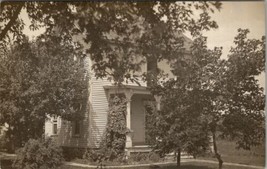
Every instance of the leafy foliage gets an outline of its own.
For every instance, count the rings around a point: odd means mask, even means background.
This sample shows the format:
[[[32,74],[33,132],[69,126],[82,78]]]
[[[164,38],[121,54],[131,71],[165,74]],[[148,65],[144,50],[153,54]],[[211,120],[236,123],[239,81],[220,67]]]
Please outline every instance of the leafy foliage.
[[[146,144],[150,145],[154,145],[156,140],[157,135],[154,130],[153,130],[155,126],[154,125],[155,120],[157,120],[157,117],[155,112],[157,111],[155,102],[151,100],[150,101],[146,101],[144,104],[145,110],[145,140]]]
[[[227,65],[228,68],[225,75],[227,79],[226,87],[228,92],[227,95],[228,98],[227,101],[228,106],[225,112],[223,124],[224,128],[224,136],[229,136],[237,140],[237,144],[239,148],[250,149],[250,147],[260,144],[265,136],[265,132],[264,121],[265,117],[264,113],[265,101],[265,97],[263,88],[259,86],[256,76],[260,75],[265,69],[264,65],[265,61],[265,37],[259,40],[257,39],[248,39],[247,35],[250,31],[246,29],[239,29],[234,41],[236,47],[232,47],[230,53]]]
[[[17,3],[7,2],[1,3],[1,11],[0,20],[7,24],[0,27],[1,34],[0,40],[4,42],[13,34],[16,40],[20,41],[24,22],[19,14],[22,10],[26,11],[31,22],[30,29],[35,30],[44,27],[46,28],[45,35],[52,35],[55,29],[59,29],[62,39],[67,41],[73,38],[74,35],[83,34],[85,43],[90,47],[87,50],[93,61],[93,69],[98,77],[103,77],[107,76],[113,79],[115,82],[120,83],[126,78],[137,82],[136,76],[140,66],[147,60],[159,60],[165,57],[175,57],[182,52],[181,37],[173,36],[188,31],[194,36],[199,35],[202,30],[207,30],[218,27],[215,21],[211,20],[209,13],[221,8],[221,2],[179,2],[175,3],[171,2],[133,2],[129,3],[123,2],[117,2],[115,3],[103,2],[96,3],[90,2],[23,2]],[[196,16],[194,11],[198,11],[198,18]]]
[[[260,144],[265,135],[264,130],[264,98],[263,89],[259,87],[256,77],[264,70],[265,40],[264,36],[261,40],[251,39],[247,39],[248,30],[239,29],[234,42],[236,46],[231,49],[228,60],[220,60],[221,48],[216,48],[212,50],[207,49],[205,37],[199,36],[193,41],[188,55],[178,58],[172,62],[172,71],[176,77],[175,79],[170,79],[159,85],[151,87],[151,92],[162,95],[161,106],[161,111],[154,112],[156,119],[154,125],[151,132],[159,137],[156,140],[155,148],[160,149],[162,154],[164,154],[181,149],[195,155],[200,154],[208,148],[209,142],[209,136],[213,136],[213,143],[215,155],[218,159],[220,169],[223,162],[217,148],[216,139],[218,135],[225,137],[229,137],[235,140],[238,148],[250,149],[250,147]]]
[[[37,70],[36,59],[34,55],[29,42],[25,39],[24,43],[19,46],[14,46],[14,49],[10,52],[8,56],[1,56],[1,62],[0,67],[1,71],[0,83],[1,89],[0,110],[1,108],[0,123],[1,125],[8,124],[8,129],[6,132],[6,137],[9,144],[9,148],[14,150],[14,146],[22,146],[23,142],[27,141],[29,137],[36,138],[41,135],[43,128],[44,121],[45,115],[39,117],[39,111],[36,111],[36,103],[40,102],[40,93],[35,87],[38,78],[37,75]]]
[[[127,132],[129,132],[126,126],[126,105],[127,101],[124,97],[115,95],[110,101],[110,107],[108,113],[108,120],[105,135],[104,142],[104,146],[106,146],[108,150],[109,148],[112,154],[114,154],[114,157],[109,157],[111,158],[115,158],[115,157],[124,153],[126,137]]]
[[[205,96],[207,91],[204,87],[205,82],[209,80],[207,69],[211,67],[219,58],[220,54],[220,49],[208,50],[206,44],[206,40],[204,37],[200,36],[193,41],[188,55],[186,55],[182,58],[177,58],[172,64],[174,76],[175,74],[177,79],[171,79],[163,83],[163,85],[151,89],[154,93],[162,95],[161,104],[161,110],[156,113],[156,120],[154,122],[154,129],[153,133],[158,136],[156,143],[156,148],[160,150],[163,155],[171,152],[177,152],[178,149],[185,151],[195,156],[207,150],[209,146],[209,141],[208,124],[203,116],[205,109],[206,101],[207,101]]]
[[[61,148],[56,145],[57,144],[53,142],[51,138],[48,138],[43,140],[41,139],[37,140],[31,139],[27,142],[23,148],[19,149],[17,153],[17,157],[13,164],[13,167],[17,168],[34,169],[43,169],[48,168],[55,169],[59,166],[60,166],[63,160],[62,152]]]
[[[0,72],[1,72],[0,83],[0,107],[1,111],[0,120],[0,125],[8,124],[8,129],[6,134],[9,144],[10,151],[14,151],[15,147],[21,147],[30,138],[39,138],[43,133],[44,122],[48,115],[59,115],[66,119],[79,118],[85,110],[87,99],[87,78],[83,63],[85,59],[81,58],[73,59],[75,55],[74,48],[69,44],[63,44],[59,38],[40,37],[36,42],[29,42],[27,38],[23,38],[23,43],[14,45],[7,55],[1,55]]]
[[[62,152],[64,160],[69,161],[70,161],[74,160],[78,158],[78,159],[82,159],[84,155],[87,150],[85,148],[77,147],[73,147],[61,146],[62,150]]]

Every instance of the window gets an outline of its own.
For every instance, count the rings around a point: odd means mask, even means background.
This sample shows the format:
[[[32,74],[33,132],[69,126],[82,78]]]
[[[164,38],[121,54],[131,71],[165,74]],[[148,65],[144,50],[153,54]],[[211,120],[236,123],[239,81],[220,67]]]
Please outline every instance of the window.
[[[53,123],[53,134],[56,135],[57,133],[57,123]]]
[[[73,130],[73,135],[75,136],[79,136],[81,133],[81,123],[83,122],[79,121],[74,121],[73,124],[73,128],[72,126]]]
[[[57,119],[56,117],[53,117],[52,124],[52,133],[53,135],[57,135],[58,134],[58,130]]]

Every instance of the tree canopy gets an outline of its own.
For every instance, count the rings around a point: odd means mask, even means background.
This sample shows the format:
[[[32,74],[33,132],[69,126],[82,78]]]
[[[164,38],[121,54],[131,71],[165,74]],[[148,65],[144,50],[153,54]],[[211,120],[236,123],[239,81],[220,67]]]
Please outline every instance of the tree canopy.
[[[0,125],[8,124],[8,128],[6,136],[11,149],[22,146],[29,138],[39,138],[43,133],[44,122],[48,115],[53,116],[60,116],[66,119],[80,118],[86,109],[88,88],[87,89],[88,78],[85,70],[83,58],[74,59],[75,54],[74,49],[71,45],[61,43],[59,38],[53,37],[53,39],[46,37],[40,37],[35,42],[31,42],[25,37],[21,44],[14,45],[8,53],[8,55],[1,56],[0,70],[1,74],[0,81],[0,108],[1,112],[0,117]]]
[[[0,40],[5,43],[12,34],[18,42],[21,38],[23,25],[23,18],[18,14],[24,9],[28,15],[31,22],[30,29],[33,30],[43,27],[47,28],[45,34],[51,34],[56,28],[60,28],[60,35],[67,40],[71,39],[76,34],[83,34],[85,43],[90,46],[87,51],[94,62],[93,67],[97,77],[103,77],[107,76],[112,77],[115,81],[120,83],[125,78],[134,80],[133,73],[140,69],[140,65],[145,60],[156,60],[164,57],[177,56],[177,53],[181,53],[182,43],[181,37],[173,36],[175,34],[181,34],[187,30],[193,35],[199,35],[202,30],[208,30],[217,27],[216,21],[211,20],[209,13],[221,8],[221,2],[116,2],[114,3],[104,2],[97,3],[91,2],[19,2],[15,3],[9,2],[2,2],[1,7],[2,14],[0,18],[5,24],[0,27],[1,33]],[[141,60],[135,60],[136,56],[140,56]],[[199,15],[195,15],[195,11],[199,11]]]
[[[222,48],[216,48],[213,50],[209,50],[206,45],[206,38],[201,36],[194,40],[188,54],[182,59],[178,59],[172,63],[172,71],[176,77],[151,87],[152,92],[162,96],[161,107],[160,111],[155,111],[154,124],[150,132],[158,137],[155,143],[155,148],[161,150],[164,154],[181,149],[190,153],[200,153],[208,149],[209,143],[209,137],[212,136],[214,152],[219,162],[219,168],[221,168],[223,162],[217,146],[216,140],[218,136],[236,141],[237,148],[249,149],[253,146],[262,144],[265,136],[264,118],[265,97],[262,86],[260,87],[255,77],[264,71],[265,55],[265,36],[260,39],[247,39],[248,29],[239,29],[234,41],[235,46],[231,48],[228,61],[220,58]]]

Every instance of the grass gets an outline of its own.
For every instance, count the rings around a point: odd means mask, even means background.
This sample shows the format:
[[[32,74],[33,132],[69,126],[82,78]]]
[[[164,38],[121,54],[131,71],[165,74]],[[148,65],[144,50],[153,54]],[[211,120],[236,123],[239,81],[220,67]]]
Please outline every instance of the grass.
[[[180,169],[216,169],[218,168],[217,164],[204,163],[196,162],[185,162],[187,163],[182,163]],[[139,167],[123,168],[119,168],[122,169],[176,169],[176,165],[172,164],[174,165],[164,165],[160,166],[154,165],[156,166]],[[224,166],[224,169],[249,169],[251,168],[245,167],[236,166],[232,166],[226,165],[228,166]],[[63,166],[59,169],[86,169],[84,168],[80,167],[64,166]]]
[[[218,140],[218,149],[222,156],[223,162],[236,163],[249,165],[264,166],[265,164],[265,143],[261,146],[255,147],[253,148],[249,151],[240,149],[240,150],[235,149],[236,146],[234,142],[227,141],[223,140]],[[181,169],[216,169],[218,168],[217,164],[206,163],[202,162],[183,162],[182,165]],[[169,165],[154,166],[144,167],[136,167],[126,168],[129,169],[174,169],[177,167],[174,165]],[[223,169],[249,169],[251,168],[236,166],[224,165]],[[59,169],[84,169],[86,168],[69,166],[64,165]],[[201,157],[197,159],[199,159],[212,160],[217,161],[217,159],[210,156],[208,157]],[[85,162],[79,161],[74,161],[79,163],[83,163]]]
[[[224,140],[218,140],[218,150],[219,152],[222,156],[223,161],[226,162],[236,163],[250,165],[264,166],[265,164],[265,145],[264,142],[262,146],[254,147],[250,150],[236,149],[236,144],[233,142],[228,141]],[[217,160],[216,158],[208,157],[203,157],[198,159],[205,159],[218,161]]]
[[[248,150],[238,149],[235,148],[236,146],[234,142],[232,142],[224,140],[219,140],[217,141],[218,145],[218,149],[222,156],[223,162],[236,163],[249,165],[264,166],[265,164],[265,144],[261,145],[263,146],[253,147],[249,152]],[[217,164],[213,164],[201,162],[184,162],[186,163],[182,163],[182,165],[181,169],[216,169],[218,168]],[[173,169],[177,167],[174,165],[166,165],[165,166],[161,166],[139,167],[133,167],[130,169]],[[250,169],[247,167],[233,166],[225,165],[224,164],[224,169]],[[201,159],[217,161],[217,159],[213,157],[210,156],[206,157],[201,157],[197,159]],[[83,168],[75,167],[65,166],[60,169],[81,169]]]

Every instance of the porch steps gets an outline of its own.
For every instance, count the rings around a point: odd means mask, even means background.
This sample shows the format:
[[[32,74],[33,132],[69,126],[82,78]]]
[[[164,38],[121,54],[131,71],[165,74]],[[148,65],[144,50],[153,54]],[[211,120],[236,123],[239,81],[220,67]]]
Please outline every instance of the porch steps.
[[[152,151],[152,147],[151,149],[148,145],[137,145],[130,148],[127,148],[128,152],[131,153],[148,153]]]
[[[191,159],[194,157],[190,155],[189,155],[185,152],[181,152],[181,159]],[[165,158],[168,159],[172,159],[176,158],[175,155],[175,153],[170,153],[166,155]]]

